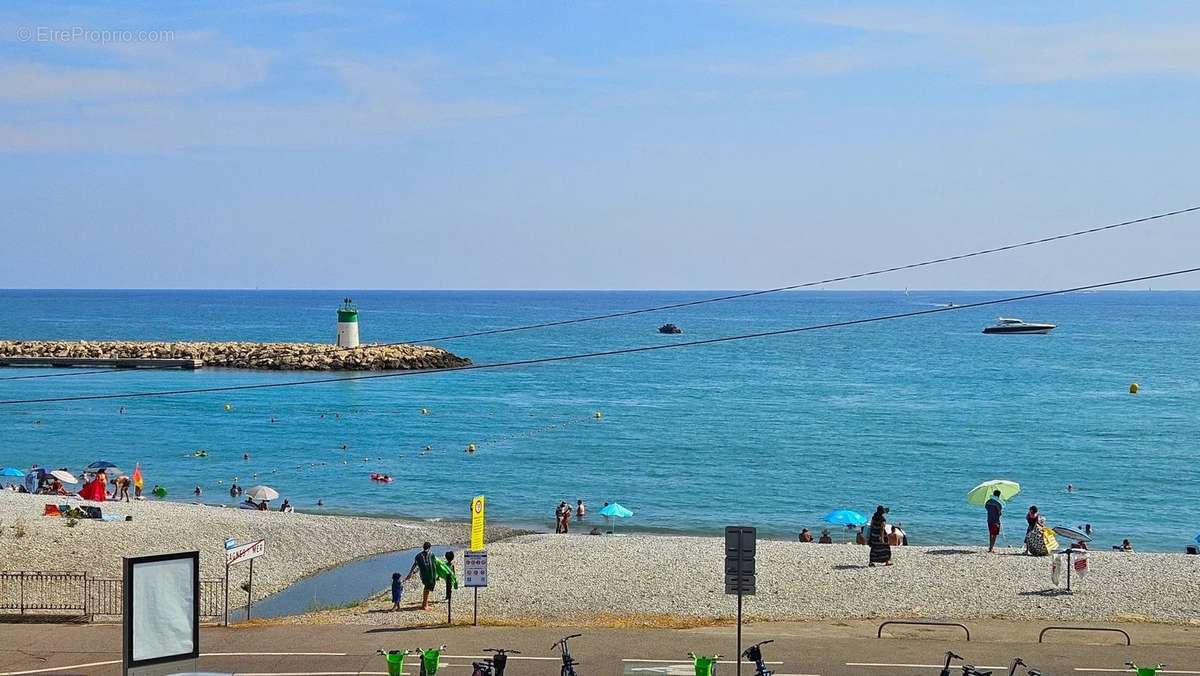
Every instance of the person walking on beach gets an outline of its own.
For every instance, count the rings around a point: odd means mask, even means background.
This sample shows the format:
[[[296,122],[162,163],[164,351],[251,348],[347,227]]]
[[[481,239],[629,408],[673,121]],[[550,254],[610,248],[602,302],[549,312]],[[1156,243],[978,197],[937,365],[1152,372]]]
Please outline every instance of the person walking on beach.
[[[989,547],[988,552],[993,553],[997,538],[1001,531],[1001,517],[1003,509],[1003,504],[1000,499],[1001,493],[998,489],[993,491],[992,496],[985,504],[989,534]]]
[[[886,506],[879,505],[871,520],[867,539],[870,548],[869,559],[869,566],[873,567],[877,565],[891,566],[891,550],[886,529],[886,515],[889,510]]]
[[[423,545],[421,552],[416,555],[413,565],[404,581],[411,579],[413,575],[419,573],[423,587],[422,610],[430,611],[429,596],[436,584],[436,578],[430,542],[426,541]]]

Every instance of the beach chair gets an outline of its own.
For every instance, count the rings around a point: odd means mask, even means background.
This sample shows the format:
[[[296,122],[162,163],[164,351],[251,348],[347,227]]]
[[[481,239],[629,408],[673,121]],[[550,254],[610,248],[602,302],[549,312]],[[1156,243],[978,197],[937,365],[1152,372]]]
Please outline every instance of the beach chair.
[[[43,516],[52,517],[57,517],[62,516],[58,505],[54,504],[45,504]]]

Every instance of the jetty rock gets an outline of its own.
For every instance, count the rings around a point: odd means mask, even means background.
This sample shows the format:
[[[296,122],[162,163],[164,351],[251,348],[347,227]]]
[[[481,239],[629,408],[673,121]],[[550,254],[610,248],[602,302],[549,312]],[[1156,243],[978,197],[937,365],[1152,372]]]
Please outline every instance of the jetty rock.
[[[329,371],[408,370],[453,368],[469,365],[471,361],[440,348],[408,344],[363,345],[355,348],[341,348],[331,344],[303,343],[207,342],[81,341],[0,340],[0,357],[48,357],[116,359],[193,359],[202,361],[205,366],[248,369]]]

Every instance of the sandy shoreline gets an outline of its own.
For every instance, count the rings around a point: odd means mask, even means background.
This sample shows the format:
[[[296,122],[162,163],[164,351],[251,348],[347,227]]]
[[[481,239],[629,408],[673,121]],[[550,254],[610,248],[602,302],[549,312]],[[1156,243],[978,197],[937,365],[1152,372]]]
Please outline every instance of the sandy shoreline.
[[[88,504],[100,506],[105,514],[134,517],[133,521],[80,520],[76,527],[68,527],[66,519],[41,516],[44,504],[61,502],[51,496],[26,495],[0,491],[0,571],[85,571],[96,577],[121,578],[121,557],[198,549],[201,553],[201,577],[209,580],[224,577],[224,538],[231,537],[242,543],[265,537],[268,552],[255,563],[255,594],[258,598],[280,590],[309,575],[363,556],[418,547],[426,540],[441,544],[461,543],[469,539],[469,526],[465,523],[408,521],[393,519],[271,512],[159,501],[88,503],[71,498],[69,505]],[[488,537],[495,540],[516,532],[506,528],[489,528]],[[240,584],[248,572],[245,566],[233,567],[232,584]],[[17,538],[18,527],[25,534]]]

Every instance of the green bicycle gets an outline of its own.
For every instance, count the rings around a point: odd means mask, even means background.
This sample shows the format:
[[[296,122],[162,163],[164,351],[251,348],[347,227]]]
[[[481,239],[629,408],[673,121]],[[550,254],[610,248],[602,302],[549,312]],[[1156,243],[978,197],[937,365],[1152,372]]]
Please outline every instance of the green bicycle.
[[[720,655],[714,655],[710,657],[697,655],[689,652],[688,656],[693,660],[695,672],[695,676],[716,676],[717,663],[721,657]]]
[[[378,650],[377,653],[385,657],[387,664],[389,676],[402,676],[405,658],[410,655],[418,655],[420,659],[420,667],[419,676],[436,676],[440,665],[440,656],[446,647],[443,643],[442,647],[412,650]]]

